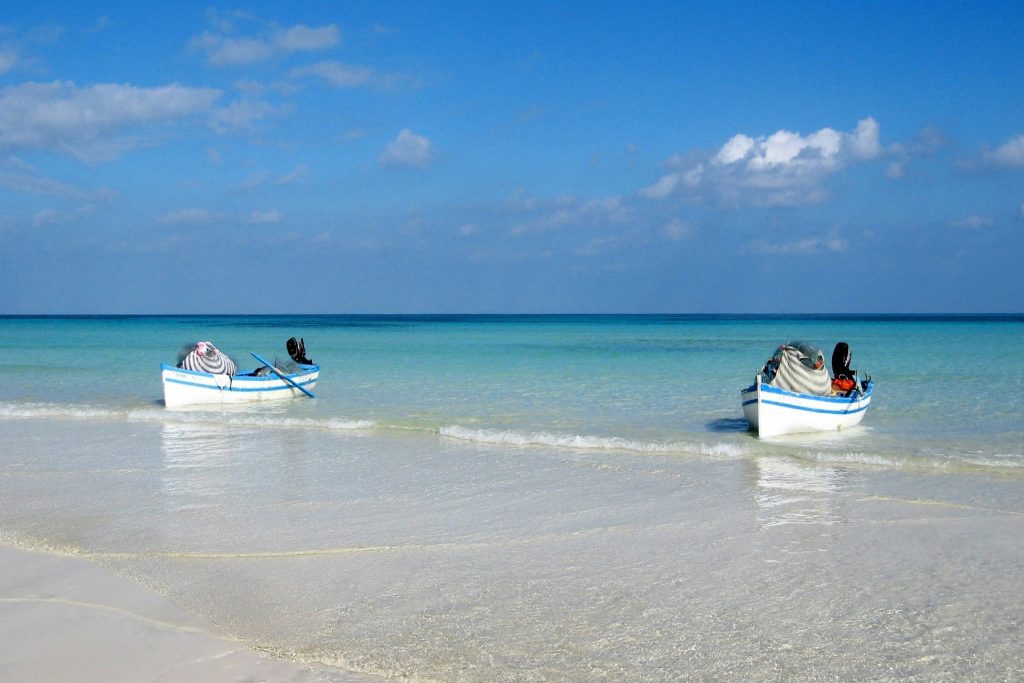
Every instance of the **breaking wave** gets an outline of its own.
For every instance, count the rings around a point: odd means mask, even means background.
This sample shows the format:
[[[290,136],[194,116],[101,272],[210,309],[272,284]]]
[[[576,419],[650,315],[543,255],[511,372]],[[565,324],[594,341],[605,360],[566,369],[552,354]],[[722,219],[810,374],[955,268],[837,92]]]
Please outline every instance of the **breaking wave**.
[[[512,430],[484,429],[471,429],[456,425],[444,425],[437,432],[442,436],[470,442],[499,445],[552,447],[579,450],[615,450],[651,453],[677,454],[682,453],[724,458],[737,458],[746,455],[746,450],[736,444],[720,443],[713,444],[676,442],[642,441],[617,437],[541,432],[520,432]]]
[[[683,455],[725,460],[755,457],[768,454],[781,455],[824,465],[917,470],[997,470],[1017,474],[1024,473],[1024,455],[1011,446],[992,453],[946,449],[940,444],[921,444],[919,439],[912,445],[889,442],[874,443],[863,449],[844,447],[840,441],[826,445],[819,439],[791,440],[784,443],[768,442],[738,434],[732,437],[714,433],[699,433],[661,440],[550,431],[491,428],[470,428],[450,423],[437,427],[427,424],[410,425],[387,421],[325,416],[296,416],[273,406],[220,406],[191,410],[168,410],[160,406],[125,407],[31,402],[0,401],[0,420],[56,419],[61,420],[105,420],[161,424],[214,425],[218,427],[327,430],[356,434],[378,431],[409,431],[472,443],[498,446],[559,448],[580,451],[618,451],[650,454]]]
[[[281,415],[224,410],[169,411],[161,408],[122,409],[102,407],[79,406],[47,403],[0,403],[0,419],[30,419],[49,418],[79,420],[122,420],[126,421],[185,424],[211,424],[233,426],[281,428],[302,428],[336,430],[365,430],[374,428],[377,424],[371,420],[357,420],[338,418],[310,418],[286,417]]]
[[[954,455],[909,453],[875,453],[860,451],[810,451],[793,451],[790,455],[805,460],[827,465],[876,467],[884,469],[929,470],[1004,470],[1010,472],[1024,472],[1024,456],[1017,454],[968,455],[958,454]]]
[[[105,408],[42,403],[0,403],[0,418],[11,419],[59,418],[68,419],[117,419],[126,417],[124,412]]]
[[[409,430],[407,426],[377,422],[372,420],[331,417],[291,417],[279,414],[227,409],[220,407],[183,411],[152,407],[123,409],[97,406],[84,406],[48,403],[0,403],[0,419],[34,419],[117,420],[166,424],[215,424],[219,426],[312,429],[355,431],[386,429]],[[435,429],[416,427],[410,429],[474,443],[513,446],[538,446],[581,450],[624,451],[661,454],[685,454],[727,459],[743,457],[749,452],[738,444],[721,442],[713,443],[674,441],[646,441],[621,437],[489,429],[472,429],[450,424]]]

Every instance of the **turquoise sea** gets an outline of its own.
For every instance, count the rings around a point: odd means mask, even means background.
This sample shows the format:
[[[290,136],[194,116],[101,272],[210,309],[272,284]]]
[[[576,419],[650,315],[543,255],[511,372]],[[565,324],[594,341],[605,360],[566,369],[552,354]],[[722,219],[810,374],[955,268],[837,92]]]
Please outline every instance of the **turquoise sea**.
[[[0,317],[0,543],[86,557],[164,594],[263,652],[308,664],[329,681],[354,674],[382,680],[816,680],[825,679],[1010,680],[1024,678],[1020,625],[1024,622],[1024,316],[460,316],[326,315],[320,316]],[[850,343],[854,366],[877,381],[873,403],[861,427],[843,433],[760,440],[746,430],[738,394],[779,343],[800,339],[819,345],[828,359],[837,340]],[[284,359],[290,336],[305,338],[308,355],[323,367],[315,400],[169,410],[163,406],[159,367],[187,343],[208,339],[244,368],[256,365],[248,352]]]

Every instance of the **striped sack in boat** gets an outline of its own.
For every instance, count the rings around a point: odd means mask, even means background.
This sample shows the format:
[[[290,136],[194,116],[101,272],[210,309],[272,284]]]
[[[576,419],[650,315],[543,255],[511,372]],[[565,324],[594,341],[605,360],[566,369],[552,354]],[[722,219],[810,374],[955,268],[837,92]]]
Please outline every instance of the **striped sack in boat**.
[[[193,350],[189,352],[179,364],[181,368],[194,371],[216,374],[234,375],[236,371],[235,363],[226,355],[222,353],[209,341],[199,341]]]
[[[769,384],[787,391],[818,396],[828,396],[831,392],[831,380],[823,362],[814,364],[820,367],[808,367],[805,361],[808,357],[801,349],[791,345],[785,345],[780,348],[781,352],[778,370]]]

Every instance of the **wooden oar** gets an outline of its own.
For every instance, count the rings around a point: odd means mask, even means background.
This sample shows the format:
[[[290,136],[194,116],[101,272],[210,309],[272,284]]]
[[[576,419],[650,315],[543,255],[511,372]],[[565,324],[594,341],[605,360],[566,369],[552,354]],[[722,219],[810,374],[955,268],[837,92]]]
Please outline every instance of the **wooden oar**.
[[[281,379],[293,387],[299,390],[311,398],[317,398],[312,392],[301,386],[288,377],[270,363],[254,352],[250,352],[252,356],[262,363]]]

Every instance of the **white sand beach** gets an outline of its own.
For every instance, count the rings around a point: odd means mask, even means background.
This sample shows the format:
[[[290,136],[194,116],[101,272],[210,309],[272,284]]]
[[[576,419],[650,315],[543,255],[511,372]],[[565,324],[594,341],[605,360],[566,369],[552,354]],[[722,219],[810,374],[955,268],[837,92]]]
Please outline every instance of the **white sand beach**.
[[[252,681],[309,682],[318,681],[365,681],[368,677],[315,669],[262,656],[203,620],[179,608],[167,598],[120,577],[88,560],[0,546],[0,679],[8,681],[151,681],[155,682],[192,681],[223,682]]]

